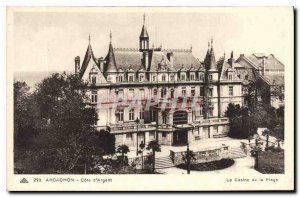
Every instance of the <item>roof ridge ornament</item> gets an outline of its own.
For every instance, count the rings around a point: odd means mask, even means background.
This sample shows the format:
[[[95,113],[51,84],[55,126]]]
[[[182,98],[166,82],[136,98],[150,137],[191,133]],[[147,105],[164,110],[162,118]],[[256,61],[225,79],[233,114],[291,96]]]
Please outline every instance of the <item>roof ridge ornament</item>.
[[[143,25],[145,25],[145,22],[146,16],[144,12],[143,17]]]

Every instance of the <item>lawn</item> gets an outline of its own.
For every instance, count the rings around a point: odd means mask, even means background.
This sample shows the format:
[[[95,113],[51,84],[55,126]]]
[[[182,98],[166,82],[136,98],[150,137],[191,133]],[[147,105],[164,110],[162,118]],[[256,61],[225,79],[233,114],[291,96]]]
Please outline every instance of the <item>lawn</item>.
[[[284,172],[284,151],[282,150],[283,151],[275,152],[268,151],[262,152],[260,153],[258,159],[258,166],[257,171],[258,171],[264,174],[283,174]]]

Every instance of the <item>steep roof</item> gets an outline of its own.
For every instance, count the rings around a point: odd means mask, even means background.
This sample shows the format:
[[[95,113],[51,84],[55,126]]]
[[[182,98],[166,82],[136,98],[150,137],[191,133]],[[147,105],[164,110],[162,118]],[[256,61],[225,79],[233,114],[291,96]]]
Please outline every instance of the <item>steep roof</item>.
[[[262,68],[263,68],[263,60],[265,57],[265,68],[268,69],[272,70],[273,69],[277,69],[284,70],[284,65],[273,55],[272,54],[267,56],[266,54],[262,53],[254,53],[251,55],[246,56],[249,60],[259,67]]]
[[[138,51],[122,50],[123,51],[117,50],[115,50],[114,55],[116,63],[116,66],[119,68],[121,66],[123,70],[123,71],[127,71],[130,67],[135,71],[139,70],[142,64],[143,53]]]
[[[93,52],[91,45],[89,44],[86,52],[85,55],[80,71],[80,77],[82,77],[91,59],[96,63],[96,60],[94,55]]]
[[[107,55],[105,59],[106,63],[104,67],[104,73],[109,72],[117,72],[116,62],[115,58],[115,54],[114,53],[112,44],[110,42],[109,46],[109,50]]]
[[[270,85],[284,85],[284,76],[282,75],[269,75],[261,76],[263,75],[259,76]]]
[[[148,38],[149,36],[145,25],[143,25],[142,30],[140,36],[140,38]]]
[[[190,52],[173,52],[173,65],[175,70],[178,70],[182,68],[183,65],[185,69],[188,70],[193,66],[193,68],[198,69],[202,68],[201,67],[201,64],[199,60]]]

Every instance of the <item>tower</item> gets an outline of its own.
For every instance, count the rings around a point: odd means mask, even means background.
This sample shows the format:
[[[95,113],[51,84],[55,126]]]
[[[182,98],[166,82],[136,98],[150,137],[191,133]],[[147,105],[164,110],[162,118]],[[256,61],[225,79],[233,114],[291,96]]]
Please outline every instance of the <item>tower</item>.
[[[148,51],[149,49],[149,38],[147,30],[145,24],[145,17],[146,17],[144,13],[143,20],[143,25],[141,33],[139,39],[139,50],[142,51]]]

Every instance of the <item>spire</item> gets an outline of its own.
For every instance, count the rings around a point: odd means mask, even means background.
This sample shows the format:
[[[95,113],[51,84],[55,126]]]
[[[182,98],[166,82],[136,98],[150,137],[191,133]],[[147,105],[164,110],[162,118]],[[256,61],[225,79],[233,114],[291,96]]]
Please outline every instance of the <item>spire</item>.
[[[212,70],[216,70],[216,64],[214,52],[213,47],[213,38],[211,38],[211,43],[210,58],[210,65],[209,69]]]
[[[145,20],[146,16],[144,12],[143,19],[143,25],[142,30],[140,36],[140,38],[149,38],[149,37],[145,24]]]
[[[110,45],[112,42],[112,34],[110,29]]]
[[[89,34],[89,46],[90,44],[90,32]]]
[[[105,68],[104,66],[104,70],[105,74],[107,72],[117,72],[116,64],[113,48],[111,40],[112,40],[112,34],[110,30],[110,37],[109,50],[107,55],[105,59],[106,63]]]

